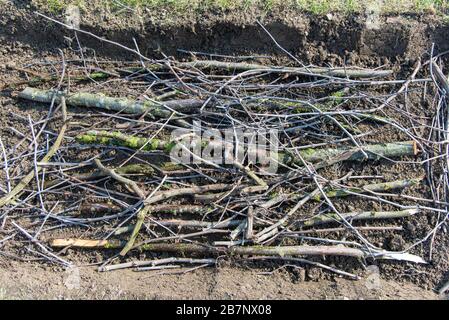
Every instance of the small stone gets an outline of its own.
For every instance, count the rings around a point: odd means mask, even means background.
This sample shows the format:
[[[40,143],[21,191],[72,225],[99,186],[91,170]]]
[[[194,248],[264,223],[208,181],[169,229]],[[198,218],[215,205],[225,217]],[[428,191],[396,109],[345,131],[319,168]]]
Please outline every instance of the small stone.
[[[310,280],[315,281],[319,279],[321,273],[319,269],[317,268],[312,268],[308,270],[307,271],[307,278]]]

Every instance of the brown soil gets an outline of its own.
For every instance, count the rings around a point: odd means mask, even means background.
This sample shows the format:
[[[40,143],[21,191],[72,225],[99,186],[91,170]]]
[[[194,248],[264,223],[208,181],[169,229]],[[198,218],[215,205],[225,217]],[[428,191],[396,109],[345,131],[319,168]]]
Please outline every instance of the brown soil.
[[[339,17],[317,17],[288,12],[275,12],[262,17],[259,12],[212,12],[200,18],[189,15],[176,21],[167,22],[156,17],[156,13],[147,13],[142,21],[122,14],[118,16],[94,7],[90,13],[84,14],[82,28],[133,48],[132,37],[136,38],[140,51],[151,57],[161,57],[161,52],[185,58],[177,49],[226,54],[262,54],[276,55],[276,59],[286,60],[254,21],[259,19],[282,46],[306,63],[341,66],[345,63],[370,67],[385,65],[395,70],[397,77],[402,78],[408,75],[417,59],[425,57],[433,42],[437,53],[449,50],[447,38],[449,27],[433,16],[381,16],[380,29],[371,29],[364,16]],[[180,275],[149,276],[151,274],[126,271],[99,274],[91,267],[80,267],[80,289],[70,289],[64,282],[69,274],[57,267],[43,265],[38,262],[17,262],[0,254],[0,298],[88,298],[164,298],[233,299],[237,298],[274,299],[278,298],[299,299],[438,299],[433,291],[449,280],[449,267],[447,225],[435,237],[433,259],[430,264],[423,266],[394,262],[376,263],[380,269],[381,283],[374,290],[367,282],[369,277],[359,264],[348,259],[330,259],[333,265],[363,276],[361,281],[347,281],[316,268],[307,268],[300,270],[277,271],[270,275],[258,275],[259,272],[270,270],[277,266],[263,265],[251,266],[251,271],[246,264],[197,271]],[[13,5],[5,4],[0,9],[0,85],[23,80],[23,75],[5,68],[6,64],[13,63],[19,66],[32,61],[59,60],[57,48],[63,49],[68,59],[72,55],[71,46],[75,47],[71,33],[32,14],[33,7],[26,1],[15,1]],[[3,91],[0,95],[0,133],[5,144],[12,146],[20,140],[7,128],[14,127],[24,132],[28,130],[26,121],[9,120],[12,113],[37,120],[45,114],[46,106],[19,102]],[[400,250],[431,230],[435,224],[435,218],[431,214],[417,216],[401,222],[405,230],[399,234],[384,232],[368,239],[374,243],[382,241],[381,246],[391,250]],[[102,59],[119,59],[134,60],[127,52],[85,36],[80,36],[83,45],[92,49],[85,54]],[[382,174],[387,178],[420,176],[423,169],[415,165],[390,164],[383,167]],[[351,164],[342,168],[337,166],[327,169],[326,176],[338,176],[340,171],[345,172],[352,166],[362,174],[377,174],[376,167]],[[69,250],[66,257],[81,264],[95,263],[102,259],[91,252],[82,253]],[[364,201],[346,200],[338,204],[346,210],[367,208]],[[423,243],[413,253],[428,257],[429,243]],[[75,229],[53,232],[59,236],[81,235],[81,231]],[[392,133],[386,132],[372,140],[384,141],[399,138]],[[29,259],[18,242],[12,245],[23,259]],[[72,159],[85,159],[88,153],[83,151],[74,154]],[[425,196],[427,190],[416,188],[411,194]],[[71,115],[75,117],[78,110],[70,109]],[[118,87],[113,91],[118,95],[123,88]],[[26,149],[26,145],[16,150],[20,153]],[[89,111],[92,116],[99,113]]]
[[[370,286],[370,277],[365,277],[359,281],[351,281],[339,278],[331,280],[307,281],[292,281],[291,275],[284,271],[279,271],[269,275],[260,275],[256,271],[226,267],[217,269],[199,270],[181,275],[175,275],[151,276],[147,273],[141,273],[125,270],[109,273],[99,273],[92,268],[79,268],[79,282],[72,281],[73,271],[62,271],[57,268],[49,268],[45,269],[41,266],[15,263],[7,268],[0,271],[0,299],[184,299],[315,299],[391,299],[395,300],[410,299],[439,299],[437,295],[432,292],[409,283],[398,283],[394,281],[381,279],[379,285],[374,288]]]

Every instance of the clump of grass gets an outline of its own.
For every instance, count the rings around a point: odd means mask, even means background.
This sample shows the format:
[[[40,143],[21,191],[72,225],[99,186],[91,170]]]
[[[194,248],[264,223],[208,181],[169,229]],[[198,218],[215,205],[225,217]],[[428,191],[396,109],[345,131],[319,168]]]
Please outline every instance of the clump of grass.
[[[61,11],[65,8],[65,4],[60,0],[47,0],[47,4],[49,11],[53,13],[57,13]]]
[[[67,6],[72,4],[75,5],[79,6],[81,8],[86,8],[86,5],[85,0],[33,0],[34,3],[39,7],[45,9],[49,12],[54,14],[58,14],[64,11],[67,7]],[[91,2],[94,2],[98,0],[96,0],[91,0]],[[101,0],[97,1],[100,2]]]
[[[416,13],[434,12],[435,13],[445,14],[449,8],[449,4],[447,0],[390,0],[385,2],[383,9],[384,12],[399,13],[407,12]]]
[[[444,14],[449,12],[449,2],[446,0],[390,0],[386,1],[378,0],[275,0],[88,0],[34,0],[32,1],[51,12],[58,13],[62,11],[70,4],[76,4],[88,8],[85,4],[100,6],[115,8],[122,8],[125,6],[133,8],[166,9],[171,12],[175,13],[192,12],[203,12],[209,10],[229,10],[236,9],[243,10],[254,7],[262,10],[268,12],[276,8],[288,8],[304,12],[308,12],[319,15],[334,12],[350,13],[363,12],[366,7],[377,3],[382,13],[413,13],[432,12]]]

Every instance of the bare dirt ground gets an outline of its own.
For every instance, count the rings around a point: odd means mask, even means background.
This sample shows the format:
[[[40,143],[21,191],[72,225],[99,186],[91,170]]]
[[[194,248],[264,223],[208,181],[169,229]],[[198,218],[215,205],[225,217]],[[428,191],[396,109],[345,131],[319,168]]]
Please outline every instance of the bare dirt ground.
[[[429,265],[417,266],[404,263],[379,263],[380,278],[355,265],[351,269],[363,278],[358,281],[345,280],[315,268],[276,271],[269,275],[260,275],[274,268],[270,265],[245,266],[222,266],[216,269],[204,269],[180,275],[157,275],[126,270],[99,274],[94,267],[81,267],[75,270],[64,270],[35,261],[30,261],[26,254],[18,249],[16,257],[0,254],[0,299],[263,299],[440,299],[433,291],[449,279],[448,244],[447,230],[444,226],[435,238],[433,259]],[[433,16],[381,16],[379,24],[369,25],[365,16],[342,17],[330,16],[317,18],[290,12],[284,13],[274,12],[271,16],[263,17],[265,25],[282,45],[306,63],[341,65],[345,63],[368,67],[386,65],[394,69],[398,77],[406,77],[414,63],[429,49],[430,43],[434,42],[439,53],[449,49],[448,33],[449,27]],[[190,15],[176,22],[159,21],[154,13],[149,13],[143,21],[114,16],[99,8],[95,8],[83,17],[82,28],[132,47],[131,37],[135,37],[143,54],[158,56],[162,50],[165,54],[178,55],[177,48],[228,54],[280,54],[254,22],[259,12],[238,13],[211,13],[198,20]],[[0,86],[15,81],[23,80],[22,75],[6,70],[6,63],[20,65],[26,62],[58,59],[57,48],[69,53],[74,45],[73,40],[66,37],[67,32],[51,23],[38,18],[31,13],[35,8],[26,1],[15,1],[14,5],[5,5],[0,10]],[[39,119],[46,108],[20,104],[5,91],[0,96],[0,133],[8,137],[8,144],[16,143],[14,136],[6,129],[10,126],[20,127],[25,125],[8,120],[8,114],[14,113]],[[404,223],[406,229],[400,234],[382,234],[383,246],[395,250],[401,250],[418,235],[425,234],[436,224],[433,216],[412,217]],[[129,59],[126,53],[114,47],[83,36],[81,40],[84,46],[91,48],[89,54],[106,59]],[[419,168],[395,165],[388,168],[385,174],[392,177],[399,175],[407,176],[420,174]],[[90,253],[84,255],[70,250],[66,255],[80,264],[97,263],[103,258]],[[423,244],[416,249],[423,257],[429,254],[429,244]],[[363,207],[363,202],[354,201],[343,205]],[[368,167],[363,169],[368,174],[375,173],[376,168]],[[335,265],[345,265],[348,261],[336,259]],[[427,191],[417,189],[418,194]],[[14,246],[20,247],[19,240]]]
[[[431,291],[425,290],[413,284],[381,279],[373,288],[371,279],[367,277],[359,281],[353,281],[337,278],[333,280],[307,281],[293,281],[289,273],[284,271],[279,271],[269,275],[260,275],[257,271],[226,267],[217,269],[201,270],[181,275],[174,275],[152,276],[147,273],[142,273],[125,270],[109,273],[98,273],[95,269],[87,267],[78,269],[79,283],[76,279],[77,272],[60,270],[34,265],[15,263],[7,268],[0,271],[0,299],[201,299],[346,299],[391,299],[395,300],[410,299],[439,299],[440,297]]]

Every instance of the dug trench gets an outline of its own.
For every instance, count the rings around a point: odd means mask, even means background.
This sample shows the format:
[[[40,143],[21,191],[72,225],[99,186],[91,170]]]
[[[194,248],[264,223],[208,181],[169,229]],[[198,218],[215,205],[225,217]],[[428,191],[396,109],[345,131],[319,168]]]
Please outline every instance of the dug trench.
[[[301,265],[294,267],[272,262],[250,262],[238,259],[225,260],[215,267],[178,274],[155,275],[126,270],[98,273],[96,267],[115,253],[69,248],[60,253],[63,258],[76,263],[80,268],[67,270],[56,264],[51,264],[36,253],[37,249],[16,229],[0,229],[0,298],[287,298],[320,299],[347,298],[376,299],[439,298],[435,292],[449,280],[449,266],[447,225],[443,223],[433,237],[415,246],[412,252],[424,258],[427,264],[392,261],[370,261],[366,264],[348,257],[310,258],[358,275],[362,280],[348,280],[315,266]],[[272,40],[255,21],[260,21],[278,43],[304,64],[339,67],[349,65],[370,68],[385,68],[394,70],[393,79],[408,79],[419,61],[423,63],[429,60],[431,49],[435,55],[449,51],[449,26],[430,15],[381,16],[373,27],[365,15],[344,16],[333,14],[317,17],[286,10],[263,14],[255,10],[243,13],[227,12],[210,12],[200,17],[187,15],[169,23],[150,11],[139,19],[128,13],[115,14],[95,8],[90,12],[82,13],[81,29],[131,48],[136,48],[133,37],[141,53],[149,58],[162,59],[166,54],[182,61],[192,58],[185,51],[210,53],[233,56],[256,56],[251,62],[263,64],[291,65],[295,63]],[[84,58],[105,62],[103,67],[115,66],[113,61],[138,61],[138,57],[119,47],[80,33],[77,40],[72,31],[33,13],[37,9],[24,0],[2,5],[0,17],[0,132],[4,148],[8,150],[17,145],[15,151],[19,156],[30,152],[29,139],[19,135],[30,131],[28,117],[37,122],[46,116],[49,105],[18,100],[14,93],[29,85],[33,75],[20,69],[32,70],[37,74],[59,72],[53,63],[61,59],[60,48],[67,60],[80,59],[79,40]],[[387,250],[400,251],[426,236],[442,219],[432,212],[394,220],[399,230],[385,230],[365,235],[373,243]],[[338,164],[323,169],[324,176],[335,179],[352,169],[359,176],[381,176],[388,181],[425,175],[423,165],[414,163],[415,157],[410,157],[410,163],[381,160],[373,164],[361,162]],[[93,128],[98,123],[105,128],[123,128],[123,120],[117,119],[101,120],[101,110],[68,107],[69,117],[83,123],[83,128]],[[75,227],[46,229],[40,240],[45,243],[51,239],[102,235],[109,230],[107,224],[95,230]],[[429,120],[435,113],[432,102],[411,90],[407,97],[398,97],[396,103],[408,106],[408,111]],[[134,97],[135,92],[122,87],[120,83],[98,81],[71,84],[71,91],[82,90],[106,91],[113,95]],[[42,221],[32,217],[32,209],[25,207],[12,212],[3,207],[0,216],[6,213],[20,225]],[[372,210],[366,200],[351,196],[337,205],[346,212],[357,210]],[[373,143],[389,142],[401,138],[400,133],[386,129],[368,140]],[[66,151],[72,162],[84,161],[96,154],[87,149]],[[19,178],[33,168],[32,157],[19,162],[14,172]],[[430,199],[428,186],[420,185],[407,190],[408,195]],[[73,193],[46,196],[50,206],[57,202],[72,201]],[[63,123],[58,118],[48,124],[48,130],[56,133]],[[349,231],[340,231],[334,234],[335,239],[354,240]],[[3,169],[0,178],[3,196],[7,189],[7,178]],[[133,252],[130,259],[142,260],[154,256]],[[428,67],[422,66],[416,78],[429,77]],[[49,83],[37,83],[38,88],[49,88],[57,85],[57,80]],[[376,91],[387,95],[400,87],[388,87]],[[389,204],[376,204],[374,209],[390,210]],[[379,221],[368,225],[381,227],[392,223]],[[441,59],[444,72],[449,66],[444,54]],[[107,153],[108,158],[121,157],[112,150]],[[304,212],[314,209],[315,203],[303,207]],[[53,16],[63,22],[64,16]],[[115,191],[127,192],[123,187]],[[360,181],[365,184],[373,181]]]

